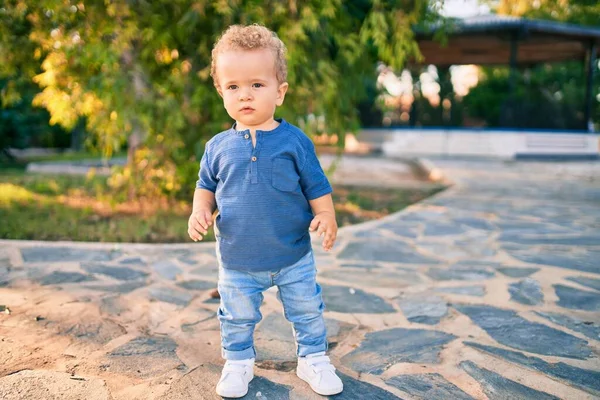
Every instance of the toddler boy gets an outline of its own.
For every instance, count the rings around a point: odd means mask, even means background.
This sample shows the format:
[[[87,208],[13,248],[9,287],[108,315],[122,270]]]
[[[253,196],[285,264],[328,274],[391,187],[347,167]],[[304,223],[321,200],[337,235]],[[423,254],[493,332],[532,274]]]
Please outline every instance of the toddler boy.
[[[287,319],[293,323],[298,359],[297,375],[321,395],[333,395],[343,391],[343,385],[328,357],[321,288],[316,281],[316,269],[310,241],[309,229],[324,237],[323,247],[328,252],[336,241],[337,229],[330,185],[317,159],[312,141],[298,128],[281,119],[273,119],[276,107],[282,105],[288,86],[284,43],[272,32],[261,25],[231,26],[217,41],[212,52],[211,77],[228,113],[235,122],[232,128],[216,135],[205,146],[187,232],[194,241],[201,240],[212,223],[213,211],[220,210],[216,220],[217,257],[219,264],[218,288],[221,298],[218,316],[221,328],[222,356],[226,361],[216,392],[223,397],[243,397],[253,376],[255,353],[253,335],[255,326],[262,318],[260,311],[264,291],[275,285]]]

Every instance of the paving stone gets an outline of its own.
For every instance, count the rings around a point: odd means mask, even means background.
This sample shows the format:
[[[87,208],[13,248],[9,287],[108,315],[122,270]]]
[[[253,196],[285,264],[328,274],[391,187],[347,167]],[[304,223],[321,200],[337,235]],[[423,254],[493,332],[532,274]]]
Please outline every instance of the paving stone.
[[[498,252],[495,248],[491,247],[490,243],[486,242],[490,239],[486,238],[484,241],[479,239],[475,240],[457,240],[454,244],[456,247],[464,249],[468,256],[474,256],[483,258],[488,257],[496,256]],[[453,254],[452,258],[456,258]]]
[[[101,262],[111,261],[121,256],[121,252],[113,250],[104,250],[88,249],[65,247],[28,247],[20,249],[22,257],[25,263],[46,262],[74,262],[97,261]]]
[[[283,314],[274,312],[265,317],[261,323],[256,327],[256,336],[269,340],[278,340],[291,343],[294,343],[294,337],[291,323],[285,319]]]
[[[155,272],[163,278],[170,280],[175,280],[178,274],[182,274],[182,270],[170,260],[161,260],[152,264],[151,267]]]
[[[129,265],[134,265],[139,266],[146,265],[146,261],[145,263],[144,260],[139,257],[128,257],[119,261],[120,264]]]
[[[424,209],[417,210],[410,210],[406,212],[399,218],[398,217],[398,222],[402,223],[415,222],[419,223],[420,222],[427,222],[431,220],[435,220],[441,217],[442,213]]]
[[[400,243],[396,240],[385,238],[376,240],[356,241],[351,242],[342,250],[337,259],[344,260],[350,259],[353,260],[389,262],[412,264],[435,264],[439,263],[437,260],[423,256],[415,251],[412,247],[404,243]]]
[[[115,322],[110,320],[100,321],[96,322],[92,321],[84,321],[68,328],[60,330],[60,334],[73,337],[79,340],[101,344],[105,344],[114,339],[127,333],[125,328]]]
[[[580,276],[578,277],[568,277],[567,279],[574,282],[587,287],[600,291],[600,279],[596,279],[587,277]]]
[[[580,359],[585,359],[591,356],[592,352],[585,341],[576,337],[542,324],[529,321],[519,316],[514,311],[501,309],[485,305],[454,305],[456,309],[467,316],[476,324],[486,331],[496,341],[506,346],[534,353],[553,356],[559,356]]]
[[[508,289],[511,296],[511,300],[515,301],[522,304],[529,305],[535,305],[542,304],[544,298],[541,287],[537,281],[531,278],[527,278],[519,282],[510,284]]]
[[[452,223],[438,223],[429,221],[425,226],[424,236],[436,236],[459,235],[466,231],[463,225]]]
[[[359,282],[363,286],[367,285],[371,287],[385,287],[398,288],[421,283],[423,278],[414,270],[397,268],[393,270],[388,269],[364,270],[365,269],[356,270],[346,269],[334,269],[325,271],[319,274],[320,277],[329,278],[352,284]]]
[[[7,286],[8,284],[12,279],[11,277],[13,269],[11,265],[9,260],[0,260],[0,287]]]
[[[446,269],[438,268],[431,268],[427,271],[427,275],[431,277],[432,279],[440,281],[458,280],[465,281],[475,281],[486,280],[494,277],[495,273],[485,269],[469,268],[462,267],[458,268],[450,268]]]
[[[97,280],[92,276],[88,275],[77,272],[71,272],[55,271],[50,274],[42,277],[35,280],[42,285],[52,285],[70,283],[75,283],[93,281]]]
[[[175,289],[171,287],[163,286],[154,286],[149,289],[149,295],[150,299],[161,301],[185,307],[190,303],[193,298],[193,295],[187,292]]]
[[[500,267],[496,270],[507,276],[514,278],[518,278],[527,277],[539,271],[541,268],[527,268],[507,267]]]
[[[429,363],[434,364],[439,363],[439,354],[444,345],[455,339],[455,336],[447,333],[433,330],[394,328],[386,330],[366,334],[365,338],[357,349],[342,357],[342,363],[358,372],[364,372],[379,375],[392,365],[400,362],[421,363]]]
[[[328,396],[329,399],[342,400],[354,400],[358,399],[379,400],[403,400],[394,394],[369,383],[360,381],[353,378],[338,371],[337,374],[343,382],[344,388],[343,392],[340,394],[332,396]]]
[[[592,273],[600,274],[600,251],[587,251],[583,253],[571,253],[560,251],[547,247],[535,252],[529,251],[529,246],[525,246],[525,248],[521,250],[506,249],[512,256],[522,261],[530,263],[553,266],[568,269]]]
[[[118,347],[107,355],[108,363],[111,373],[117,372],[142,378],[147,378],[161,375],[170,370],[177,369],[185,371],[186,367],[176,355],[177,345],[171,338],[162,336],[142,336],[136,338],[125,344]]]
[[[218,275],[218,267],[216,264],[212,263],[210,265],[202,266],[189,271],[190,274],[197,275],[203,277],[214,277],[214,279],[217,279]]]
[[[549,363],[539,358],[531,356],[527,356],[522,353],[503,349],[497,347],[484,345],[472,342],[463,342],[467,345],[528,368],[532,370],[541,372],[547,375],[561,380],[589,392],[596,394],[600,394],[600,371],[589,370],[572,366],[563,362]]]
[[[436,291],[446,293],[473,296],[478,297],[482,297],[486,294],[485,286],[479,285],[477,286],[465,286],[453,287],[437,288]]]
[[[494,223],[503,231],[502,236],[509,237],[509,235],[518,236],[529,234],[538,234],[542,235],[566,233],[570,232],[570,230],[563,228],[542,223],[537,223],[530,221],[502,221]]]
[[[467,217],[460,218],[454,218],[454,222],[465,225],[471,228],[487,231],[494,230],[495,228],[494,224],[486,220],[481,218]]]
[[[380,229],[370,229],[368,230],[362,230],[354,233],[353,236],[357,238],[378,238],[385,237]]]
[[[210,289],[214,289],[217,287],[217,283],[199,280],[191,280],[187,281],[177,282],[177,286],[190,290],[195,290],[202,291]]]
[[[484,269],[495,268],[501,267],[503,264],[499,262],[492,261],[479,259],[468,259],[466,260],[462,260],[453,264],[453,267],[457,268],[462,267],[476,267],[480,269]]]
[[[327,310],[345,313],[370,313],[374,314],[387,313],[393,313],[397,311],[382,298],[373,294],[367,293],[362,290],[350,287],[326,285],[321,285],[323,299]]]
[[[144,356],[153,356],[159,358],[169,358],[173,356],[177,348],[177,345],[171,338],[162,336],[140,336],[142,337],[137,337],[113,350],[109,355],[115,357]]]
[[[480,383],[483,390],[490,400],[510,400],[515,399],[524,400],[528,399],[535,400],[560,400],[560,399],[547,393],[536,390],[506,378],[493,372],[479,367],[474,363],[470,361],[463,361],[458,365],[476,380]]]
[[[132,282],[128,282],[116,285],[112,284],[94,285],[90,285],[84,286],[88,289],[100,291],[118,293],[125,294],[146,286],[148,284],[144,281],[136,281]]]
[[[289,400],[291,388],[293,387],[276,383],[269,380],[264,377],[259,376],[255,376],[248,388],[248,393],[245,397],[249,399],[282,400]]]
[[[499,242],[513,242],[525,245],[554,245],[577,246],[592,246],[600,243],[600,235],[585,235],[571,236],[553,237],[545,235],[541,232],[537,232],[539,236],[505,234],[502,234],[498,239]]]
[[[586,336],[595,340],[600,341],[600,317],[597,322],[591,321],[583,321],[579,319],[561,314],[557,313],[541,312],[535,312],[537,314],[555,323],[563,326],[574,331],[580,332]]]
[[[380,229],[385,229],[390,231],[399,236],[413,239],[417,237],[419,229],[418,226],[412,225],[414,226],[407,226],[405,222],[401,221],[393,221],[379,226]]]
[[[198,265],[199,263],[198,261],[192,258],[188,257],[179,257],[177,260],[184,264],[190,265],[193,266]]]
[[[369,262],[371,263],[341,263],[340,266],[342,268],[353,268],[370,269],[376,269],[381,268],[380,266],[375,263]]]
[[[580,290],[572,287],[561,285],[553,285],[555,289],[556,293],[559,298],[558,305],[570,309],[577,309],[589,311],[596,311],[600,310],[600,293]]]
[[[407,319],[411,322],[433,325],[437,324],[448,312],[448,308],[445,300],[437,296],[427,295],[422,295],[400,299],[398,303]]]
[[[112,296],[108,297],[101,298],[100,305],[100,310],[105,313],[117,316],[124,312],[128,310],[126,302],[122,297],[118,296]]]
[[[406,375],[396,376],[385,380],[386,384],[396,388],[411,395],[414,399],[431,400],[445,400],[449,399],[458,400],[473,400],[473,398],[453,384],[447,381],[441,374],[434,373],[428,374]]]
[[[454,259],[470,257],[473,253],[473,249],[469,246],[464,246],[456,245],[456,243],[446,243],[434,242],[420,241],[416,244],[420,250],[426,252],[430,254],[441,255],[448,259]]]
[[[135,269],[124,267],[114,267],[102,264],[96,263],[82,263],[81,268],[90,273],[105,275],[118,280],[127,281],[137,280],[144,279],[149,275],[147,272],[141,271]]]

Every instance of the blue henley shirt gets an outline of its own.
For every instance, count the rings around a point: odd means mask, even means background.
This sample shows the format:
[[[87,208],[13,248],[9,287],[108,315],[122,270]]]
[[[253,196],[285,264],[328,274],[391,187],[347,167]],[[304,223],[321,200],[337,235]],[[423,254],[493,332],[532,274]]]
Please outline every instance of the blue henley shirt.
[[[238,131],[234,127],[216,135],[206,144],[196,187],[214,192],[219,213],[216,219],[215,233],[219,248],[220,264],[225,268],[247,271],[275,271],[295,263],[308,253],[311,245],[308,229],[313,216],[309,201],[331,193],[332,189],[317,158],[312,141],[298,128],[281,119],[279,126],[270,131],[256,131],[256,145],[253,146],[249,130]]]

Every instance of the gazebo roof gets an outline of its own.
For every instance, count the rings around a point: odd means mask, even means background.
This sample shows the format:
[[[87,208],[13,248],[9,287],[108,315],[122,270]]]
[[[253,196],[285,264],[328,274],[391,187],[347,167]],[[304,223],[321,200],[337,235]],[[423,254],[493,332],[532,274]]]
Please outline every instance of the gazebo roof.
[[[447,34],[447,42],[444,46],[438,41],[433,40],[433,36],[439,29],[447,29],[440,26],[416,30],[416,38],[424,58],[422,63],[443,66],[463,64],[496,65],[506,65],[510,63],[511,41],[516,39],[518,43],[516,58],[516,63],[520,65],[529,65],[544,62],[552,62],[570,60],[583,60],[591,44],[595,42],[597,53],[600,46],[600,29],[550,21],[536,20],[507,16],[489,15],[456,20],[450,24]]]

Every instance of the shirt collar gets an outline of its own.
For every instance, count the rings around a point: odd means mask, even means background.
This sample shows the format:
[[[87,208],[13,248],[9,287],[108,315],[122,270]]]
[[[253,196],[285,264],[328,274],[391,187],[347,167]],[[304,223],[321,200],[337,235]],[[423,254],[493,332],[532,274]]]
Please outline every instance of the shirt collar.
[[[269,134],[276,133],[283,130],[288,123],[282,118],[276,118],[275,120],[280,123],[277,127],[273,129],[268,131],[258,130],[256,131],[265,134]],[[232,131],[238,134],[242,135],[248,133],[249,133],[249,129],[238,131],[236,128],[236,123],[235,121],[231,128]]]

